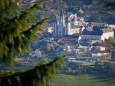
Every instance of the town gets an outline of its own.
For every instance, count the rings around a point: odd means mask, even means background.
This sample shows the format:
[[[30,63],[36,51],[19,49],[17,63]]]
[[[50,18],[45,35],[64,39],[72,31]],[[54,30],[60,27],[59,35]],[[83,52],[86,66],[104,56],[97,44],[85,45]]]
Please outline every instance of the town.
[[[79,64],[85,66],[91,66],[97,64],[95,63],[103,64],[114,60],[114,58],[112,58],[112,53],[114,53],[115,49],[115,44],[114,46],[115,40],[115,35],[114,37],[115,29],[115,25],[111,25],[104,22],[100,23],[92,22],[86,22],[84,18],[82,17],[78,17],[77,14],[69,13],[66,15],[62,12],[57,20],[52,22],[53,23],[46,23],[43,25],[44,31],[45,32],[38,32],[38,34],[39,38],[38,38],[37,42],[32,44],[33,54],[30,54],[36,57],[42,57],[43,60],[43,58],[46,60],[51,61],[55,56],[68,55],[66,59],[66,62],[69,63],[74,62],[72,63]],[[104,70],[107,71],[107,70],[108,69]],[[44,56],[45,55],[47,56]]]
[[[87,21],[87,19],[84,13],[88,13],[88,16],[90,12],[83,12],[85,11],[81,8],[80,8],[76,10],[79,12],[69,12],[65,13],[63,9],[60,10],[60,15],[51,21],[43,24],[42,26],[44,31],[38,31],[37,34],[38,38],[36,42],[31,42],[30,45],[30,53],[26,52],[25,53],[24,55],[21,55],[22,59],[16,59],[16,71],[18,71],[21,69],[27,70],[32,68],[40,62],[44,60],[48,62],[52,61],[56,56],[68,55],[67,56],[67,58],[65,58],[65,63],[66,61],[67,65],[62,71],[63,73],[63,70],[67,70],[67,68],[72,62],[73,70],[71,66],[70,67],[70,68],[72,71],[66,71],[66,73],[70,73],[70,75],[74,69],[74,74],[75,70],[77,74],[82,72],[77,72],[80,70],[79,69],[83,71],[89,70],[104,71],[108,72],[112,74],[115,74],[113,66],[107,65],[106,66],[105,70],[100,69],[96,69],[97,64],[102,67],[103,66],[105,66],[105,64],[109,64],[114,65],[115,55],[114,57],[115,49],[115,26],[114,24],[110,24],[106,22],[102,22]],[[32,0],[31,0],[27,2],[24,0],[23,3],[31,3],[30,7],[36,1]],[[5,67],[2,67],[2,69],[9,69],[9,67]],[[93,70],[92,66],[96,66],[95,67]],[[84,16],[79,15],[79,13],[83,15]],[[52,11],[55,11],[53,8]],[[108,68],[110,69],[112,70],[108,70]],[[31,66],[30,64],[31,62]]]
[[[21,69],[27,70],[32,68],[40,62],[44,60],[51,62],[56,56],[68,55],[67,56],[65,59],[67,66],[63,69],[68,71],[65,72],[65,71],[63,72],[68,74],[75,73],[76,70],[76,72],[77,74],[82,73],[81,70],[84,72],[86,72],[86,70],[90,71],[94,70],[99,71],[103,71],[100,69],[92,68],[92,66],[97,66],[96,64],[103,66],[109,62],[113,63],[114,59],[115,60],[114,56],[113,58],[112,56],[115,50],[115,34],[114,36],[115,30],[115,25],[108,24],[104,22],[100,23],[92,22],[86,22],[84,18],[82,17],[78,17],[76,12],[75,14],[69,12],[66,16],[62,11],[59,17],[54,21],[50,23],[47,23],[43,24],[44,31],[43,32],[39,31],[37,32],[38,36],[38,40],[35,42],[30,43],[31,53],[26,53],[20,57],[23,59],[16,61],[16,71],[18,71]],[[114,71],[112,70],[108,70],[108,65],[107,67],[104,71],[114,74]],[[2,67],[2,69],[9,69],[9,67],[5,67]],[[69,70],[69,72],[67,68],[70,67],[71,69],[72,71]],[[74,67],[70,66],[70,64],[73,64]],[[31,61],[31,66],[30,64]],[[73,71],[74,70],[74,72],[71,72]]]

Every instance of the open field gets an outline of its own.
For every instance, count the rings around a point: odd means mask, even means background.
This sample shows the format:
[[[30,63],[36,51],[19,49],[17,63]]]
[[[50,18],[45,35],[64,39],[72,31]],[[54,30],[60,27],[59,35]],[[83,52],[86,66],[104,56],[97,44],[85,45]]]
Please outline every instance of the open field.
[[[25,59],[22,58],[15,58],[14,60],[15,62],[20,61]]]
[[[104,74],[84,74],[76,76],[68,75],[61,74],[57,75],[57,77],[53,82],[52,86],[115,86],[115,78],[110,77]]]

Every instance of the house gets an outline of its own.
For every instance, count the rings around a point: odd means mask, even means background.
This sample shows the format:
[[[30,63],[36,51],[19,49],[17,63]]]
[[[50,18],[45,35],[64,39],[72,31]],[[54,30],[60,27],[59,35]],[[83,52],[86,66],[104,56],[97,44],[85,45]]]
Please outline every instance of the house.
[[[91,50],[94,51],[105,51],[106,49],[106,47],[104,46],[93,46]]]
[[[53,27],[51,25],[49,28],[48,26],[47,32],[52,33],[53,33]]]
[[[114,31],[112,30],[110,29],[112,28],[105,27],[93,26],[92,28],[88,28],[83,31],[82,35],[82,39],[95,40],[100,40],[104,41],[105,39],[109,39],[111,36],[113,39],[114,35]]]
[[[107,48],[103,46],[99,46],[96,48],[100,51],[105,51],[106,49]]]
[[[94,57],[99,57],[109,55],[109,52],[105,51],[98,51],[94,52],[91,52],[91,56]]]
[[[105,51],[106,49],[107,48],[103,46],[99,46],[98,49],[101,51]]]

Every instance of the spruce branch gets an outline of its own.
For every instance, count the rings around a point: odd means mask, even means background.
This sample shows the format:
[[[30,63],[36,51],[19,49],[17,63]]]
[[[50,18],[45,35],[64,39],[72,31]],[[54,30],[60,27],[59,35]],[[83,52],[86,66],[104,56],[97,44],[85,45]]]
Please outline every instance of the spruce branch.
[[[34,68],[30,70],[24,72],[10,73],[1,74],[0,77],[0,86],[10,86],[8,85],[13,86],[46,86],[47,80],[48,79],[51,81],[58,72],[56,71],[59,71],[59,67],[65,66],[64,65],[64,60],[62,59],[66,56],[57,56],[52,62],[48,63],[43,62],[39,64]],[[61,66],[60,65],[61,63]],[[53,69],[55,70],[52,70]]]
[[[43,2],[43,0],[38,1],[40,2],[34,4],[34,5],[27,9],[21,12],[20,15],[14,17],[14,18],[8,20],[4,20],[6,21],[0,23],[0,28],[1,28],[11,25],[13,23],[15,23],[15,20],[20,21],[21,21],[27,18],[33,11],[37,9],[41,9],[42,7],[42,5],[41,5]]]

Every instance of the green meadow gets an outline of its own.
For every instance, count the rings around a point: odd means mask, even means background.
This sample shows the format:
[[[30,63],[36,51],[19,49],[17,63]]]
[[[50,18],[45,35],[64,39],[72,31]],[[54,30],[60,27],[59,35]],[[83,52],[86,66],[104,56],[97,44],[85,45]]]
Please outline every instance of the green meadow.
[[[113,78],[105,74],[83,74],[75,76],[71,75],[60,74],[58,75],[57,76],[55,80],[53,80],[52,86],[115,86],[115,78]]]

